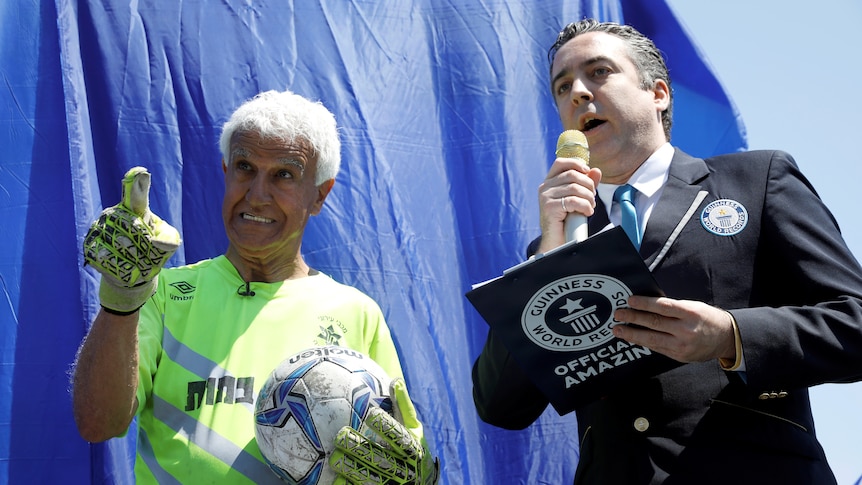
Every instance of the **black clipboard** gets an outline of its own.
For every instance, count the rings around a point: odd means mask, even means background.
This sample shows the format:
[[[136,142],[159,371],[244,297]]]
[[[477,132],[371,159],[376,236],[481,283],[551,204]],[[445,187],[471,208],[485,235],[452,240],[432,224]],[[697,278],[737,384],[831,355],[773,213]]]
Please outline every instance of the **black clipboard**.
[[[587,403],[624,388],[630,380],[658,374],[682,364],[641,346],[632,345],[612,335],[614,309],[627,306],[626,300],[629,295],[663,296],[663,292],[622,229],[615,227],[578,243],[570,242],[545,254],[506,270],[502,276],[476,286],[465,295],[537,387],[541,390],[558,413],[564,415]]]

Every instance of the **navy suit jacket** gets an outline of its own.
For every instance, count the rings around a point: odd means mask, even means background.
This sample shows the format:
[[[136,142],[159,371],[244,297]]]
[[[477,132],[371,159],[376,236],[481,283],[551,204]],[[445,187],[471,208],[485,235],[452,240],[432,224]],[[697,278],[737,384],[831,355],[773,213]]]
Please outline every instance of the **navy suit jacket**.
[[[816,437],[807,388],[825,382],[847,382],[862,379],[862,270],[843,240],[836,222],[787,152],[757,151],[718,156],[703,161],[676,150],[670,167],[669,178],[644,231],[640,254],[665,292],[670,298],[702,301],[730,311],[739,324],[745,361],[745,374],[722,370],[716,360],[686,364],[652,378],[622,383],[614,394],[577,409],[581,447],[575,484],[764,484],[827,484],[836,482]],[[479,416],[486,422],[507,429],[523,429],[539,417],[548,404],[492,332],[473,368],[474,400]],[[701,220],[705,207],[722,198],[745,208],[745,227],[728,235],[714,234]],[[608,225],[607,212],[600,202],[589,224],[591,235]]]

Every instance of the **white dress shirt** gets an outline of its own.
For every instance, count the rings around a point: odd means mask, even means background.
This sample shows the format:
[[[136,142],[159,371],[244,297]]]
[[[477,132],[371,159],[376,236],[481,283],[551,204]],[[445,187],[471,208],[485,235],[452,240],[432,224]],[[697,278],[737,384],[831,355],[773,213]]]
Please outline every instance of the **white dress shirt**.
[[[669,143],[665,143],[656,150],[631,176],[627,183],[633,186],[637,191],[633,196],[633,202],[637,211],[640,234],[643,234],[652,211],[660,197],[664,186],[667,180],[670,166],[674,153],[674,147]],[[597,194],[604,204],[610,221],[613,226],[619,226],[621,222],[621,212],[618,204],[613,204],[613,195],[619,185],[600,183],[597,189]]]

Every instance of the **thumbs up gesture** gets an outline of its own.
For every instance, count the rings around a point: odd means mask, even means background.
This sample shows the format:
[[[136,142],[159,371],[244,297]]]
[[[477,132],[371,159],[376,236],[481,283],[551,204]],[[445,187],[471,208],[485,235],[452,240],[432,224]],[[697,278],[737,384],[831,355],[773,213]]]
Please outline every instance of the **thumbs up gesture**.
[[[143,167],[134,167],[127,172],[123,179],[122,202],[103,211],[98,219],[92,224],[84,241],[83,250],[85,262],[101,273],[100,303],[107,311],[118,314],[131,314],[138,310],[156,290],[158,281],[156,276],[181,243],[178,231],[149,210],[150,173]]]

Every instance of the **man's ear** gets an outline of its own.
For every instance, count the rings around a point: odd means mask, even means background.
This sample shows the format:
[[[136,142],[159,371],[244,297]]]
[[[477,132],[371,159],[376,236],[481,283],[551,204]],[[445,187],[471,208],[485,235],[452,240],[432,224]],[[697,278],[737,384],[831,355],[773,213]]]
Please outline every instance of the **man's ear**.
[[[662,79],[656,79],[652,89],[654,96],[654,100],[659,113],[667,110],[670,105],[671,97],[670,88],[666,81]]]
[[[318,196],[312,209],[311,214],[314,215],[318,215],[322,208],[324,202],[334,185],[336,179],[329,179],[317,186]]]

